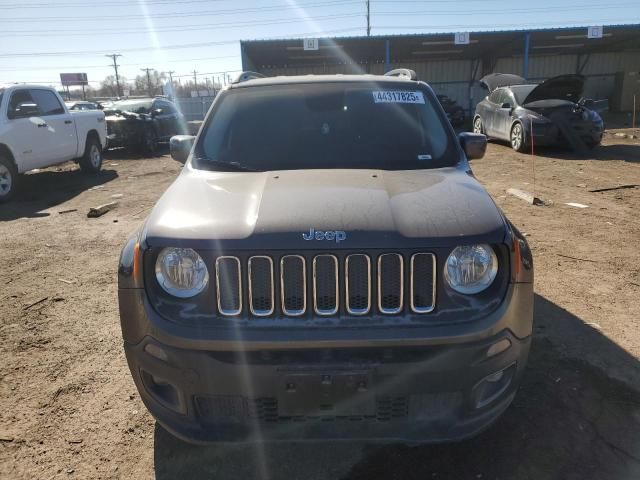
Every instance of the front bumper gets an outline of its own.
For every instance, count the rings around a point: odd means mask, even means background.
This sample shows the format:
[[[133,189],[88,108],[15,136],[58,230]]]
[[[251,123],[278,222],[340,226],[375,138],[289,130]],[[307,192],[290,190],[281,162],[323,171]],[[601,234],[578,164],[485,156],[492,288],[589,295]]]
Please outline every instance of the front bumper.
[[[451,325],[446,335],[425,336],[423,328],[410,340],[391,327],[386,339],[351,340],[347,343],[327,340],[317,341],[308,333],[306,341],[280,342],[199,341],[159,328],[160,320],[145,300],[141,290],[120,290],[121,317],[127,360],[142,400],[159,423],[176,436],[194,443],[230,441],[353,439],[374,441],[431,442],[458,440],[476,434],[490,425],[511,403],[526,364],[530,343],[533,293],[531,284],[511,285],[505,303],[488,318],[475,326]],[[144,325],[133,333],[130,323]]]

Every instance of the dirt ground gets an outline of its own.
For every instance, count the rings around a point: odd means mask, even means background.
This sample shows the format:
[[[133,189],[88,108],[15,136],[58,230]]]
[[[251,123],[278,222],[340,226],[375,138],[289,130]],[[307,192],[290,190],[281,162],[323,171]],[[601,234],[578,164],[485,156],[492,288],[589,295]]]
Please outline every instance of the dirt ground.
[[[116,263],[121,245],[181,169],[167,154],[151,160],[110,153],[101,176],[83,177],[73,163],[26,175],[23,193],[12,204],[0,206],[0,420],[0,477],[8,479],[90,478],[329,479],[640,479],[640,250],[640,187],[595,193],[589,190],[626,184],[640,184],[640,140],[609,136],[589,158],[550,150],[531,155],[516,154],[504,145],[490,143],[486,158],[472,162],[475,173],[508,216],[528,237],[534,253],[536,272],[535,332],[528,371],[515,403],[495,425],[475,439],[456,444],[410,447],[397,445],[383,446],[343,443],[249,446],[194,447],[180,442],[159,428],[140,402],[123,356],[116,298]],[[531,206],[504,192],[511,187],[532,191],[546,202],[546,206]],[[120,198],[118,208],[97,219],[86,218],[87,208]],[[566,205],[571,202],[587,205],[584,209]]]

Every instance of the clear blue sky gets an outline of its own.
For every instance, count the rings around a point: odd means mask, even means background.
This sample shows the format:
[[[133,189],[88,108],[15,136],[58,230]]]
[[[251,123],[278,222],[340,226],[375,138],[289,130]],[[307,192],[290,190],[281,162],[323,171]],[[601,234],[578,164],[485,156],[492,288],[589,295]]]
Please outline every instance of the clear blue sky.
[[[160,71],[175,70],[174,79],[189,75],[193,70],[215,76],[215,72],[240,70],[239,40],[299,36],[352,36],[366,34],[366,2],[362,0],[119,0],[0,0],[0,82],[32,82],[57,84],[60,72],[86,72],[93,85],[114,71],[104,54],[119,53],[120,74],[129,79],[135,78],[144,66]],[[540,0],[533,2],[494,0],[371,0],[371,35],[382,35],[395,33],[446,32],[538,27],[640,23],[640,0]],[[184,48],[174,48],[189,44],[200,44]]]

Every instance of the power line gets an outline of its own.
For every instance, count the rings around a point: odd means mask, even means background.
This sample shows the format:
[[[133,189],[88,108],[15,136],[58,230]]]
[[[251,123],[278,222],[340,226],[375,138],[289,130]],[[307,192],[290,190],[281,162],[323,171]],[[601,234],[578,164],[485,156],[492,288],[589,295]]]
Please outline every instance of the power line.
[[[494,27],[503,28],[516,28],[521,31],[525,31],[528,29],[534,29],[539,27],[552,26],[561,26],[569,28],[575,28],[572,23],[578,27],[584,25],[585,21],[565,22],[535,22],[530,26],[516,26],[512,23],[503,24],[479,25],[460,24],[454,25],[442,25],[442,24],[427,26],[429,25],[407,25],[385,26],[376,26],[371,28],[390,30],[418,30],[425,29],[436,30],[461,28],[468,29],[486,29],[490,27],[492,29],[482,31],[494,31]],[[606,20],[598,19],[599,24],[609,24],[628,21],[628,19],[612,19]]]
[[[448,11],[407,11],[401,12],[395,11],[383,12],[377,12],[378,15],[393,16],[420,15],[442,15],[446,16],[473,15],[504,13],[504,9],[495,10],[485,9],[480,10]],[[602,9],[601,5],[564,5],[561,7],[534,8],[510,9],[508,13],[526,13],[549,12],[554,12],[575,11],[576,8],[580,8],[580,10],[593,9]],[[628,3],[608,4],[607,7],[612,7],[635,6],[637,2]]]
[[[295,5],[273,6],[253,7],[222,10],[211,10],[191,12],[177,12],[152,14],[120,15],[105,15],[97,17],[95,15],[85,16],[47,16],[3,18],[12,22],[27,22],[31,23],[43,21],[70,22],[75,22],[79,20],[85,21],[93,21],[102,22],[110,20],[125,21],[138,21],[141,19],[160,19],[164,18],[173,19],[179,17],[190,17],[195,16],[200,17],[212,15],[218,16],[225,15],[247,13],[276,12],[301,8],[305,9],[310,8],[342,6],[347,5],[360,4],[361,0],[332,0],[320,3],[300,3]]]
[[[5,10],[28,8],[54,8],[58,9],[67,7],[80,8],[84,7],[89,8],[127,6],[132,6],[137,7],[138,3],[133,3],[129,1],[93,2],[94,3],[82,1],[77,3],[66,2],[60,3],[53,2],[43,3],[17,3],[0,5],[0,9],[7,9]],[[198,3],[207,3],[227,1],[228,0],[147,0],[143,3],[148,6],[159,5],[189,4]]]
[[[231,40],[206,42],[162,46],[158,48],[152,46],[118,49],[122,52],[145,52],[155,50],[165,51],[164,50],[188,49],[223,45],[236,44],[242,40],[240,38]],[[92,55],[103,54],[104,50],[88,50],[84,51],[45,52],[0,53],[0,58],[12,58],[21,57],[44,56],[48,57],[59,56]],[[313,38],[321,38],[326,37],[331,34],[344,33],[358,31],[362,31],[362,27],[352,27],[343,29],[331,30],[327,30],[314,34],[304,33],[292,34],[284,36],[264,38],[260,40],[282,40],[303,38],[313,36]]]
[[[118,35],[132,35],[166,32],[178,32],[202,30],[208,30],[212,28],[221,29],[252,26],[275,25],[279,24],[298,23],[302,21],[298,17],[286,19],[251,21],[205,24],[198,24],[174,25],[164,28],[159,28],[128,30],[119,32]],[[113,35],[113,31],[97,31],[94,29],[81,30],[77,29],[67,31],[55,30],[15,30],[17,31],[3,30],[0,31],[0,36],[23,37],[39,36],[47,35],[48,37],[55,36],[63,37],[72,36],[85,36],[90,33],[92,37],[96,35]],[[350,13],[352,14],[316,16],[307,18],[312,21],[334,20],[359,17],[362,13]]]
[[[52,67],[41,67],[25,66],[23,67],[18,65],[6,68],[0,67],[0,72],[11,71],[26,71],[35,70],[39,71],[52,70],[58,71],[61,69],[80,68],[85,69],[103,69],[105,65],[59,65]],[[157,63],[164,63],[171,64],[187,62],[202,61],[208,61],[235,58],[239,58],[239,55],[232,55],[209,57],[204,57],[187,59],[165,60]],[[141,63],[124,63],[117,65],[120,67],[137,67],[141,65],[147,64],[150,62],[146,61]]]

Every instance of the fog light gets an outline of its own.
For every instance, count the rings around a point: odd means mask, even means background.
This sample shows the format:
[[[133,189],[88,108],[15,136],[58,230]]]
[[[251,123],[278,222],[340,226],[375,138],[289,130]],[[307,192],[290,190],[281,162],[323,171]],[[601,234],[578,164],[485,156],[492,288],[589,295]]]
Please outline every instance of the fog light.
[[[166,380],[155,376],[143,370],[142,369],[141,374],[143,382],[148,393],[158,402],[170,409],[180,413],[185,413],[185,410],[179,396],[177,388]]]
[[[166,362],[169,359],[166,353],[160,346],[150,343],[144,347],[144,351],[150,355],[158,359]]]
[[[495,372],[478,382],[472,391],[472,397],[475,408],[481,408],[491,403],[504,394],[510,385],[516,371],[516,364],[514,363],[505,369]]]
[[[487,358],[494,356],[508,349],[511,345],[511,340],[505,338],[490,346],[486,353]]]

